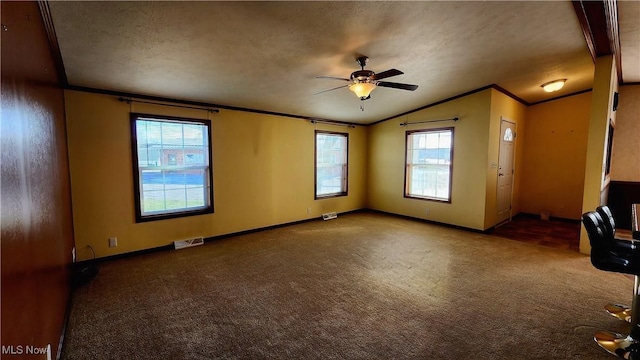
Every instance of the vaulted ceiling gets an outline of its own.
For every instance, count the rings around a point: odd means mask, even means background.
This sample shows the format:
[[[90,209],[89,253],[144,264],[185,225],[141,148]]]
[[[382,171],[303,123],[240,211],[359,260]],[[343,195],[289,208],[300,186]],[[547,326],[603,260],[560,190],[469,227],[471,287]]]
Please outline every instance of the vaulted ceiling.
[[[193,101],[362,124],[374,122],[494,83],[528,104],[592,88],[594,67],[593,60],[574,7],[571,1],[455,2],[326,2],[308,1],[268,2],[70,2],[49,2],[52,19],[68,83],[73,86]],[[640,82],[640,2],[618,2],[623,82]],[[416,91],[377,87],[368,100],[362,101],[345,87],[327,92],[321,91],[344,85],[345,81],[315,78],[319,75],[343,78],[360,69],[354,58],[363,54],[371,58],[366,68],[378,73],[395,67],[405,73],[384,80],[419,85]],[[555,79],[567,79],[565,87],[557,93],[545,93],[539,85]]]

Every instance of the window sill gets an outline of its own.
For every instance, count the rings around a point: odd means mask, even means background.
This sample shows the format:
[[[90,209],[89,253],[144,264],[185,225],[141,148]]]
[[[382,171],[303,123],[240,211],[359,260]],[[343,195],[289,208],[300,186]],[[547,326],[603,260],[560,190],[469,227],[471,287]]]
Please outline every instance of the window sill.
[[[413,195],[409,195],[405,194],[404,197],[409,199],[413,199],[426,201],[430,201],[444,203],[451,203],[451,199],[444,199],[428,197],[422,197]]]
[[[323,199],[339,197],[345,196],[349,195],[346,193],[337,193],[333,194],[330,194],[317,196],[317,194],[314,198],[314,200],[319,200]]]

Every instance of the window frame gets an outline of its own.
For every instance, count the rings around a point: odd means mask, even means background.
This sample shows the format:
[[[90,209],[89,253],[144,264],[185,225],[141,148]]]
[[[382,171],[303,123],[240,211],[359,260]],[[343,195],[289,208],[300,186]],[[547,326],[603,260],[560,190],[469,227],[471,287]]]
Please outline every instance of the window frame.
[[[214,213],[214,197],[212,143],[212,124],[210,120],[162,115],[139,113],[130,113],[132,160],[133,186],[134,193],[135,215],[136,223],[186,217]],[[153,121],[204,125],[207,130],[208,172],[207,178],[209,187],[208,193],[205,197],[208,201],[207,207],[194,210],[179,209],[168,213],[164,213],[147,215],[143,215],[141,202],[140,173],[138,153],[137,120],[149,120]]]
[[[314,199],[316,200],[337,197],[344,196],[348,196],[348,185],[349,179],[348,175],[349,161],[349,134],[344,132],[329,131],[321,130],[315,130],[314,135]],[[346,162],[343,166],[344,172],[344,190],[339,192],[322,195],[318,195],[318,134],[332,135],[336,135],[343,136],[346,140],[346,150],[345,156]]]
[[[405,134],[405,152],[404,175],[404,189],[403,193],[405,198],[446,203],[452,203],[452,195],[453,189],[452,185],[453,181],[454,146],[455,127],[441,127],[439,128],[433,128],[414,130],[407,130]],[[445,131],[450,131],[451,135],[450,160],[449,167],[449,190],[447,199],[425,196],[413,195],[409,193],[410,186],[409,169],[409,165],[408,161],[409,157],[409,148],[408,148],[410,136],[417,133],[444,132]]]

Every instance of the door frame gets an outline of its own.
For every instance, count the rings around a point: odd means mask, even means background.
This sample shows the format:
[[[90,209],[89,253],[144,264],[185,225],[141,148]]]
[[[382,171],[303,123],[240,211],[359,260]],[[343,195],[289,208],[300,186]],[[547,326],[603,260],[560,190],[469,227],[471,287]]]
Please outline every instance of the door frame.
[[[499,213],[498,199],[499,193],[499,185],[498,176],[500,169],[501,157],[504,153],[501,151],[502,139],[503,135],[502,132],[502,128],[503,122],[511,124],[513,126],[514,132],[513,149],[512,153],[511,166],[512,170],[511,183],[509,196],[509,200],[508,219],[502,220],[500,218],[498,224],[501,224],[512,221],[513,213],[513,198],[516,168],[515,163],[517,146],[516,148],[517,138],[517,122],[501,116],[500,119],[499,135],[498,162],[496,177],[496,215],[500,214]]]

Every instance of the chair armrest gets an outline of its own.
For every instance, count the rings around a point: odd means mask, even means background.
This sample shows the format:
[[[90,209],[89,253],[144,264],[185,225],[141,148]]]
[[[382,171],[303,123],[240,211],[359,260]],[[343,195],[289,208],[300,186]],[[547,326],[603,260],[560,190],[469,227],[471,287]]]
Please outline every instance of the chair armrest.
[[[614,238],[611,242],[611,247],[610,247],[613,252],[617,252],[621,251],[636,256],[640,256],[640,241],[622,239]]]

